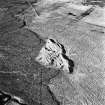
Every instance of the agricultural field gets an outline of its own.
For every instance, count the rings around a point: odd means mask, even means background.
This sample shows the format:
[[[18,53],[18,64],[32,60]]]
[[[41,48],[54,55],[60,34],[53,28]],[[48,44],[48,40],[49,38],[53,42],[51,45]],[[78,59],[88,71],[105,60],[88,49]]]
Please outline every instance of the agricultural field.
[[[104,105],[105,103],[105,55],[105,30],[104,13],[105,9],[104,5],[104,1],[100,0],[93,1],[91,0],[83,0],[73,2],[72,0],[57,0],[61,2],[51,2],[47,4],[42,0],[42,2],[37,0],[1,0],[0,3],[0,105]],[[45,3],[44,6],[41,4]]]

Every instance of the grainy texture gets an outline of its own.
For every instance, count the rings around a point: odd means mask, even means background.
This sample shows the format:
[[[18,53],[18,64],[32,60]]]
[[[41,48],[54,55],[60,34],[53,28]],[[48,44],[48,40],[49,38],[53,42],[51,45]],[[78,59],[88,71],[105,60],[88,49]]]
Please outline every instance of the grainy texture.
[[[52,98],[52,94],[50,93],[48,88],[47,87],[48,82],[49,84],[50,79],[55,77],[60,72],[53,69],[48,69],[41,65],[37,62],[36,63],[35,58],[38,54],[40,50],[45,43],[39,36],[38,33],[30,31],[30,30],[24,28],[24,27],[26,24],[24,21],[17,17],[17,15],[24,11],[25,9],[29,7],[29,4],[24,0],[25,1],[19,0],[1,0],[0,3],[0,9],[1,7],[0,16],[0,89],[2,92],[6,92],[10,96],[13,98],[13,96],[15,96],[19,97],[25,101],[23,102],[27,104],[25,105],[58,105],[57,99],[56,101]],[[10,105],[14,103],[14,102],[12,99],[8,105]],[[33,1],[32,0],[29,2],[36,2],[35,0]],[[0,101],[1,103],[1,98]],[[2,104],[3,105],[3,101]]]
[[[64,72],[59,76],[53,79],[51,79],[49,86],[51,90],[55,95],[58,100],[63,104],[61,105],[76,105],[83,104],[92,105],[90,104],[97,105],[103,105],[105,102],[105,96],[104,98],[105,92],[105,83],[104,58],[104,53],[103,55],[104,47],[105,29],[104,27],[100,27],[96,25],[86,23],[80,19],[79,21],[74,19],[73,17],[69,17],[68,15],[64,15],[57,18],[56,17],[56,16],[52,18],[48,18],[48,22],[36,22],[34,21],[30,24],[29,29],[33,31],[39,32],[41,37],[58,39],[59,42],[63,44],[67,52],[67,56],[72,59],[75,63],[74,71],[73,75],[70,75]]]
[[[55,13],[56,15],[53,14],[53,17],[49,17],[47,21],[42,23],[34,20],[33,15],[31,16],[26,13],[28,18],[24,19],[16,17],[21,15],[19,13],[25,13],[24,9],[28,8],[29,4],[25,1],[19,2],[19,3],[15,0],[15,3],[13,0],[5,2],[5,0],[0,3],[2,10],[0,17],[0,90],[9,94],[13,98],[14,95],[24,100],[26,105],[81,105],[85,104],[89,105],[93,104],[94,105],[104,105],[105,101],[105,74],[104,67],[105,69],[104,62],[105,64],[104,57],[104,45],[105,33],[104,28],[85,23],[86,22],[75,20],[75,16],[65,15],[60,15]],[[59,43],[63,45],[66,51],[64,52],[67,57],[71,59],[75,62],[74,71],[72,75],[64,72],[65,71],[47,68],[35,61],[35,59],[38,55],[41,49],[46,43],[46,38],[52,38],[57,39]],[[15,102],[11,99],[9,105],[13,104]],[[23,27],[27,25],[27,29]],[[32,12],[34,11],[29,10]]]

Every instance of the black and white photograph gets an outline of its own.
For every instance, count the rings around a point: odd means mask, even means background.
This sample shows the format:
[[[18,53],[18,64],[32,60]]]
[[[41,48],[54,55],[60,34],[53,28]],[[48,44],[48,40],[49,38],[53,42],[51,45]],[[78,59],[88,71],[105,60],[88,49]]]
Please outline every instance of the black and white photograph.
[[[0,105],[105,105],[105,58],[105,0],[0,0]]]

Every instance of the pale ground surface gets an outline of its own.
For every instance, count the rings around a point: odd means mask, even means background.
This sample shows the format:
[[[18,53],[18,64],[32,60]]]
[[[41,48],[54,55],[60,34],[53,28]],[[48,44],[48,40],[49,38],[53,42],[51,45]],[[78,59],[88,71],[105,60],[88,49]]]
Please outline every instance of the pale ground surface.
[[[88,23],[100,26],[105,27],[105,7],[102,8],[98,7],[91,13],[91,14],[83,19],[83,21],[87,22]]]
[[[38,32],[45,40],[50,37],[51,38],[57,39],[58,41],[64,45],[67,51],[67,55],[68,57],[73,59],[75,63],[74,75],[66,74],[68,73],[64,72],[57,77],[52,80],[51,79],[51,84],[49,84],[49,86],[54,93],[58,100],[62,101],[62,105],[104,105],[105,101],[105,88],[104,84],[105,78],[105,74],[104,67],[105,69],[104,63],[105,65],[104,55],[105,47],[104,49],[105,37],[105,28],[90,24],[83,22],[85,21],[80,21],[76,23],[73,23],[73,20],[66,16],[61,17],[61,16],[55,19],[50,19],[46,22],[40,23],[41,22],[36,22],[31,25],[30,26],[29,28],[33,31]]]

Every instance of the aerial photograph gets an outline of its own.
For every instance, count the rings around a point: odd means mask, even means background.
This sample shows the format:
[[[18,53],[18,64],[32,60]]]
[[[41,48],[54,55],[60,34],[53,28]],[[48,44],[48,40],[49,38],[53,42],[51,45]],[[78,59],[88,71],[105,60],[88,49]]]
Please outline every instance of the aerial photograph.
[[[0,105],[105,105],[105,58],[105,0],[0,0]]]

